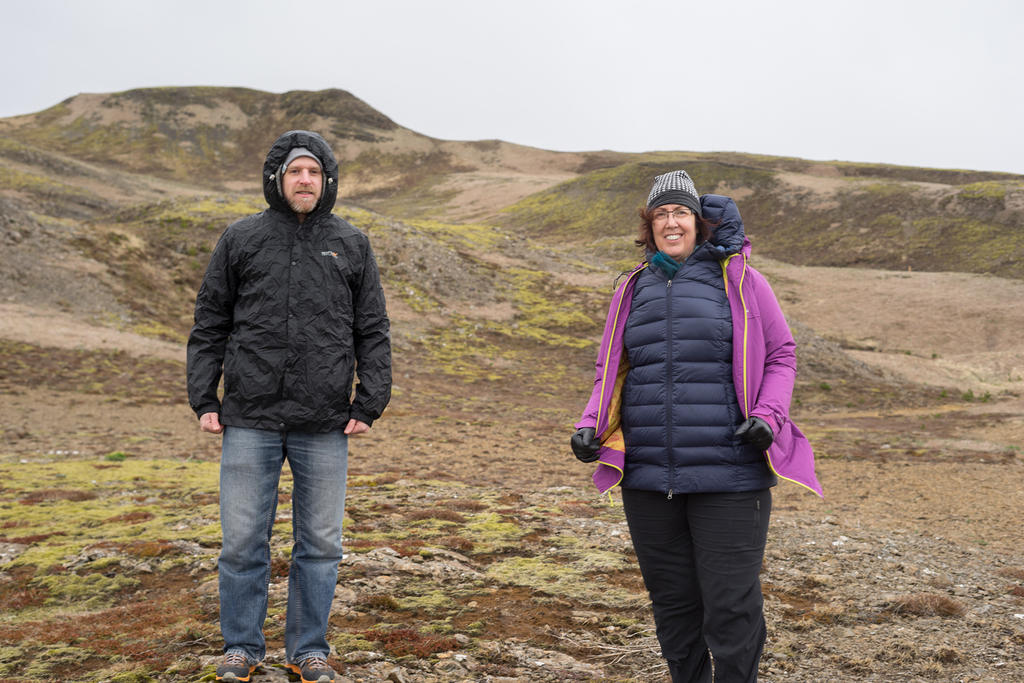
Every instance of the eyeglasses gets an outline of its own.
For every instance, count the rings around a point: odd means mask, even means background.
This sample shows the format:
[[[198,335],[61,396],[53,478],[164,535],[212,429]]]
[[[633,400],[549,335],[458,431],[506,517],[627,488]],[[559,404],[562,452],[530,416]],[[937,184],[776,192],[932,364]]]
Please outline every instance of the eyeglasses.
[[[677,221],[681,221],[688,217],[693,215],[693,211],[687,208],[678,208],[678,209],[671,211],[662,210],[656,211],[651,216],[653,222],[662,222],[667,221],[670,215],[675,217]]]

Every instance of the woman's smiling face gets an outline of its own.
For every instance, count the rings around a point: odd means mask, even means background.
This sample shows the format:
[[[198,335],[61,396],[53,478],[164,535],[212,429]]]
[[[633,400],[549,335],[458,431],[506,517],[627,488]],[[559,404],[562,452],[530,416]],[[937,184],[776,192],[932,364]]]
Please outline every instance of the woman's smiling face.
[[[692,210],[682,205],[674,204],[667,204],[655,208],[652,212],[652,231],[655,244],[658,249],[679,262],[683,261],[695,250],[697,234],[696,218]]]

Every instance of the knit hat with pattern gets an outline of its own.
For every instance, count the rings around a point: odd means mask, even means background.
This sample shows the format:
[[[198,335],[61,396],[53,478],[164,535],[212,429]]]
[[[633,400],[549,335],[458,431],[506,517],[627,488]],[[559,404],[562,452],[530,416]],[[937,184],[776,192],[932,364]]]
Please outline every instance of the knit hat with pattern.
[[[656,176],[645,207],[649,209],[668,204],[677,204],[685,206],[691,209],[699,216],[701,215],[701,207],[698,193],[690,176],[682,169]]]

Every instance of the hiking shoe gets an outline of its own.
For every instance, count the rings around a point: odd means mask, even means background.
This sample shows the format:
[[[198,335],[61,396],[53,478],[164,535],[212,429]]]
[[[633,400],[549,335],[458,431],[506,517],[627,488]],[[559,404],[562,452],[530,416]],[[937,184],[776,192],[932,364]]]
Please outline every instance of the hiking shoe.
[[[231,652],[226,654],[216,670],[216,681],[232,681],[246,682],[250,681],[252,672],[257,668],[257,664],[252,664],[245,655],[237,652]]]
[[[336,681],[335,672],[328,664],[325,656],[317,654],[306,657],[300,664],[290,663],[286,663],[286,668],[292,672],[300,676],[302,683],[333,683]]]

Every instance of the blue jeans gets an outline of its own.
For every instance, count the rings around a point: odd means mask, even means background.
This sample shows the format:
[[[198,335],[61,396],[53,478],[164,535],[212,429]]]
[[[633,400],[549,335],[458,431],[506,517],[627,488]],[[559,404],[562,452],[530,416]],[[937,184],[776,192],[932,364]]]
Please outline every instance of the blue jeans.
[[[337,579],[337,568],[342,555],[342,533],[347,471],[347,437],[341,430],[326,433],[280,432],[227,426],[224,431],[220,472],[220,512],[223,540],[219,561],[220,621],[225,653],[239,652],[255,663],[264,659],[266,647],[262,629],[266,617],[270,574],[270,540],[276,512],[280,474],[285,458],[293,475],[292,512],[293,538],[285,635],[287,661],[298,662],[313,654],[329,654],[326,632]]]

